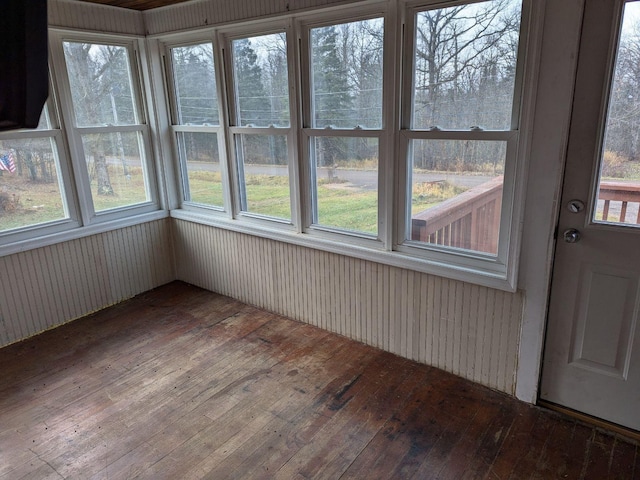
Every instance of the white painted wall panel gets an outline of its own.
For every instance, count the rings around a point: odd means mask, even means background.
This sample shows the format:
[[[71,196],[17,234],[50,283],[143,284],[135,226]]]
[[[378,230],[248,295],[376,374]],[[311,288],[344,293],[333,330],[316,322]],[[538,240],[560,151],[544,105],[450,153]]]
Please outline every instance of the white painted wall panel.
[[[144,17],[147,33],[151,35],[214,25],[218,25],[234,21],[239,21],[296,11],[301,11],[306,9],[353,2],[354,0],[264,0],[259,1],[251,0],[199,0],[183,4],[144,11]]]
[[[32,250],[0,258],[0,346],[17,341],[123,300],[174,280],[170,219],[163,219]]]
[[[522,293],[510,293],[375,263],[174,219],[174,234],[177,278],[187,282],[332,331],[420,362],[432,365],[493,388],[514,394],[519,333],[522,319],[523,302]]]
[[[70,0],[48,0],[48,19],[50,27],[57,27],[86,30],[97,32],[137,35],[144,35],[145,31],[143,13],[133,10]]]

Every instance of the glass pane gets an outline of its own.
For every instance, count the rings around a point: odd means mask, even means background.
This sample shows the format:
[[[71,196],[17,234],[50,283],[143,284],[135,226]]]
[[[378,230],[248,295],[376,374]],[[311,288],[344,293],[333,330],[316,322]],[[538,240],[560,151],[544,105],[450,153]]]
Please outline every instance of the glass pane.
[[[286,127],[290,126],[288,86],[288,74],[286,50],[287,46],[285,33],[272,34],[235,40],[232,42],[235,85],[235,95],[237,106],[237,121],[239,126],[251,126],[264,127],[271,126]]]
[[[315,186],[314,224],[369,234],[377,236],[378,226],[378,165],[379,151],[377,138],[315,137],[312,146],[312,161],[315,168]]]
[[[209,205],[223,207],[222,182],[217,137],[216,133],[180,133],[176,135],[181,160],[186,167],[188,186],[184,200]]]
[[[141,203],[150,200],[146,180],[141,134],[134,132],[123,133],[116,132],[86,135],[82,135],[82,139],[89,176],[95,211],[99,211]]]
[[[64,42],[64,53],[69,76],[73,104],[76,117],[77,126],[130,125],[138,123],[133,94],[128,49],[122,46],[106,45],[86,43]]]
[[[330,126],[341,128],[354,128],[358,126],[365,128],[382,128],[383,24],[383,19],[379,18],[311,29],[311,58],[312,80],[313,128],[323,128]]]
[[[597,222],[640,226],[640,78],[638,74],[640,68],[640,2],[629,2],[625,5],[620,42],[618,48],[608,114],[606,119],[605,136],[598,189],[598,203],[592,219]]]
[[[506,153],[506,142],[496,141],[471,141],[415,140],[411,144],[412,178],[410,238],[415,241],[493,254],[497,253],[503,185],[503,176]]]
[[[413,129],[427,129],[434,126],[447,129],[468,129],[473,126],[479,126],[485,129],[510,129],[514,90],[521,10],[521,0],[494,0],[419,12],[416,19],[416,44],[414,58],[414,81]]]
[[[287,145],[286,135],[258,135],[246,134],[236,136],[236,145],[238,160],[239,179],[241,194],[241,207],[243,211],[265,215],[278,218],[290,220],[291,216]]]
[[[211,43],[171,48],[173,66],[175,94],[178,113],[178,124],[187,125],[219,125],[219,116],[213,53],[213,47]]]
[[[52,138],[37,138],[39,139],[0,140],[0,231],[68,218],[61,186],[56,144]]]

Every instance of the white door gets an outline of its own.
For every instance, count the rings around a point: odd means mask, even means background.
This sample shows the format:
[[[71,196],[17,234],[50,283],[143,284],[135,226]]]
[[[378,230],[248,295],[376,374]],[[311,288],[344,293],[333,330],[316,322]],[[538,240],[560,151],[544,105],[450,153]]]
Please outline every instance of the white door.
[[[562,200],[558,229],[540,395],[542,399],[640,431],[640,327],[638,323],[640,304],[640,216],[638,209],[640,198],[640,1],[608,0],[586,0]]]

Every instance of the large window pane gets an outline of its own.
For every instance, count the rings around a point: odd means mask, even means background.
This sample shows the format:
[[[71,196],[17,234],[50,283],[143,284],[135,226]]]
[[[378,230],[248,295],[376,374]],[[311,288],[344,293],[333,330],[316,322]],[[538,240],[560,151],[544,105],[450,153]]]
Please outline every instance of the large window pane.
[[[239,181],[241,193],[241,209],[244,211],[289,220],[291,216],[289,180],[288,169],[287,140],[285,135],[262,135],[245,134],[236,136],[236,146],[238,159]]]
[[[640,2],[627,2],[625,6],[620,41],[618,48],[608,114],[606,119],[605,136],[598,189],[598,203],[593,215],[594,221],[635,226],[640,225],[640,80],[638,73],[640,69]]]
[[[412,175],[410,238],[415,241],[493,254],[497,253],[503,185],[503,176],[506,153],[506,142],[496,141],[477,141],[415,140],[411,144]]]
[[[213,54],[213,47],[211,43],[205,43],[196,45],[172,48],[171,52],[173,64],[174,84],[178,118],[176,123],[184,125],[219,125],[219,117]]]
[[[382,128],[382,73],[383,51],[383,19],[372,19],[312,29],[310,34],[311,46],[312,90],[313,115],[312,124],[314,128],[324,128],[330,126],[340,128]]]
[[[186,168],[187,178],[186,201],[222,207],[223,203],[222,183],[220,167],[220,160],[216,133],[188,133],[178,132],[177,137],[178,149],[182,161]]]
[[[265,127],[269,126],[286,127],[290,126],[288,86],[288,75],[286,51],[286,36],[284,32],[247,38],[232,41],[237,117],[238,126],[248,126]]]
[[[61,187],[56,145],[52,138],[36,138],[38,139],[0,140],[0,231],[28,226],[68,218]]]
[[[314,201],[314,223],[323,226],[376,235],[378,230],[378,163],[379,151],[377,138],[331,137],[322,137],[313,138],[311,157],[315,168]]]
[[[144,160],[142,145],[142,135],[136,132],[125,133],[115,132],[83,135],[82,138],[94,206],[96,212],[104,210],[150,201],[144,168]]]
[[[129,64],[129,54],[127,48],[122,46],[92,44],[91,43],[63,42],[64,53],[68,71],[73,104],[76,117],[77,127],[115,125],[130,125],[138,123],[132,88],[131,75]]]
[[[412,124],[414,129],[427,129],[433,127],[448,129],[468,129],[474,125],[486,129],[510,129],[512,112],[521,10],[521,0],[493,0],[425,11],[417,13],[416,24],[416,48],[414,58],[414,106]]]

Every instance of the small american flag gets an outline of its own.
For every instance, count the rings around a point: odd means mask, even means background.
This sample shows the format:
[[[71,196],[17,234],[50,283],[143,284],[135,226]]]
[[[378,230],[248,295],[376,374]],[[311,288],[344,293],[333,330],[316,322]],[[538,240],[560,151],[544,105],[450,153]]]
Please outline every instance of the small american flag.
[[[8,154],[4,155],[0,155],[0,171],[2,170],[10,172],[10,173],[14,173],[16,169],[13,153],[9,152]]]

